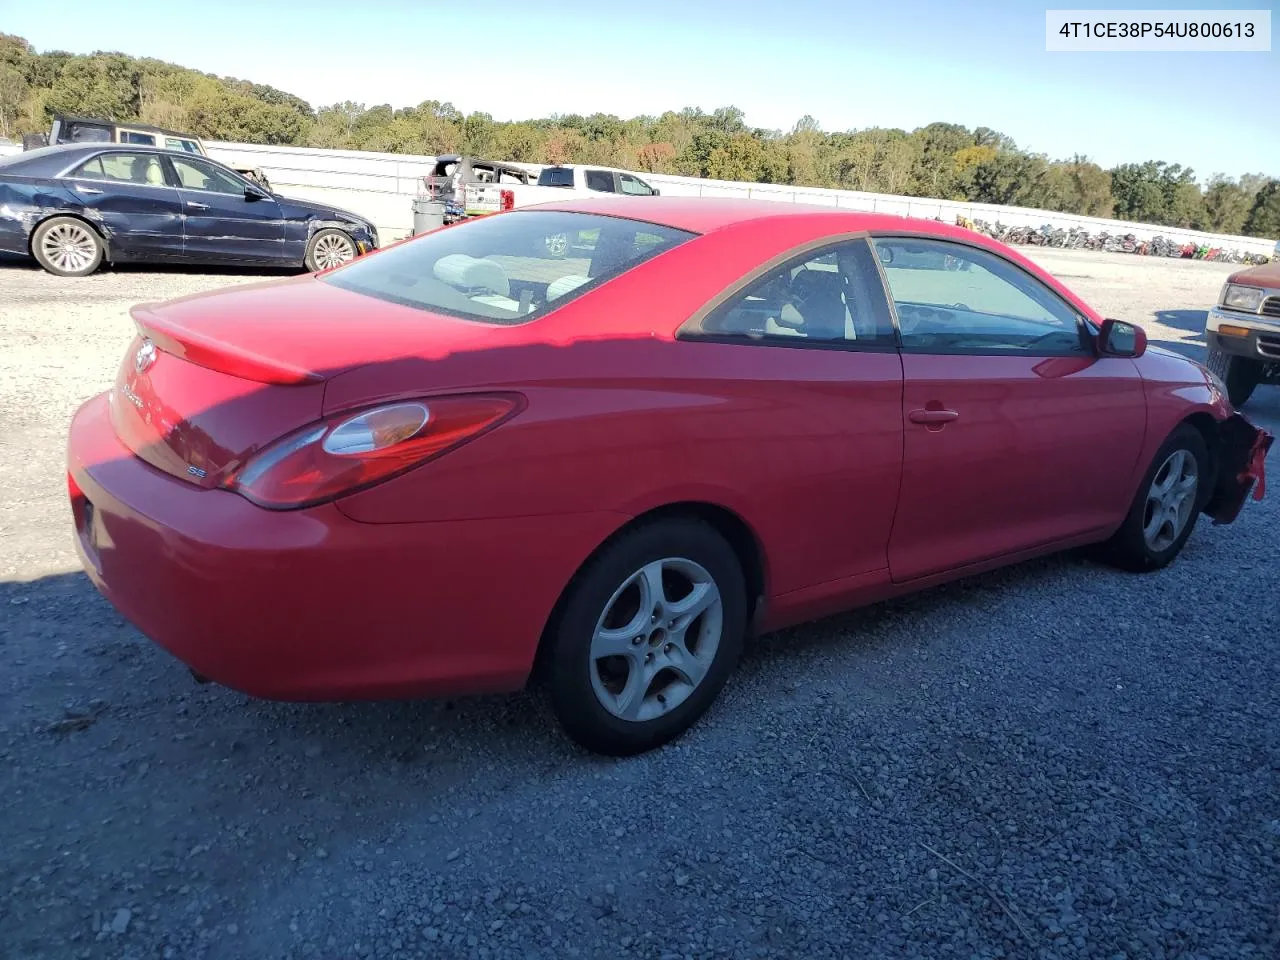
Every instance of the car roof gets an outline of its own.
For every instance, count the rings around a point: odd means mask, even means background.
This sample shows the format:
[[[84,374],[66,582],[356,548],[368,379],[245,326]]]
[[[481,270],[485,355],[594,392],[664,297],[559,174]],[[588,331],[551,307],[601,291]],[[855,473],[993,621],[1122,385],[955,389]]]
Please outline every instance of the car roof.
[[[110,142],[86,142],[51,145],[0,158],[0,173],[21,176],[55,177],[78,157],[107,152],[140,153],[149,153],[161,155],[179,155],[189,159],[194,158],[226,167],[217,161],[205,156],[151,146]]]
[[[43,156],[58,154],[68,154],[111,151],[135,153],[140,152],[148,152],[164,154],[177,153],[194,156],[184,151],[175,151],[143,144],[122,143],[111,141],[88,141],[72,143],[54,144],[23,152],[24,157],[39,153]],[[211,159],[202,156],[201,159]]]
[[[196,140],[200,139],[197,135],[138,122],[118,121],[101,118],[59,114],[54,119],[62,122],[88,124],[133,130],[141,132],[156,133],[185,139]]]
[[[934,220],[856,211],[821,205],[745,198],[720,198],[661,196],[608,196],[604,197],[577,198],[538,204],[530,209],[591,213],[636,219],[686,231],[703,234],[735,225],[755,221],[811,218],[816,235],[832,231],[833,220],[838,221],[841,231],[903,231],[969,239],[979,236],[971,231]]]

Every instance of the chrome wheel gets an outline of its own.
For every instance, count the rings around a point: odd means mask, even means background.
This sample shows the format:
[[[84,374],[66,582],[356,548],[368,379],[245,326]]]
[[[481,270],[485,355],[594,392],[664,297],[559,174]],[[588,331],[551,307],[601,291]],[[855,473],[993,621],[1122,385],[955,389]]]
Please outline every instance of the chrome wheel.
[[[46,231],[40,241],[40,251],[44,259],[56,269],[68,273],[77,273],[86,269],[92,265],[98,256],[98,243],[88,227],[72,222],[64,222],[56,224]]]
[[[334,232],[322,235],[315,242],[313,250],[313,260],[318,271],[331,268],[349,262],[355,258],[355,249],[354,244],[346,235]]]
[[[554,257],[562,257],[566,254],[569,247],[569,240],[567,234],[563,233],[558,233],[545,237],[545,245],[548,253]]]
[[[723,635],[724,613],[720,590],[708,571],[701,565],[685,558],[667,558],[650,562],[627,578],[611,596],[596,624],[590,646],[590,671],[592,687],[601,705],[614,716],[629,722],[644,722],[660,716],[681,705],[700,684],[714,662]]]
[[[1143,537],[1148,548],[1157,553],[1165,551],[1177,541],[1192,517],[1196,503],[1199,479],[1199,467],[1196,457],[1187,449],[1179,449],[1172,452],[1157,471],[1147,494],[1143,522]]]

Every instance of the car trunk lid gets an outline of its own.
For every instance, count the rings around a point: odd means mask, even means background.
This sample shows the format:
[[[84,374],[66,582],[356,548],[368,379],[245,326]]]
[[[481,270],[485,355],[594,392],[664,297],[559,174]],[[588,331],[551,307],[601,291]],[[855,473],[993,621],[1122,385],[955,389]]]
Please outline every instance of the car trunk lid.
[[[136,307],[131,311],[139,330],[122,362],[110,398],[112,423],[119,438],[132,453],[163,472],[206,488],[214,487],[259,449],[322,416],[326,381],[343,371],[409,356],[432,358],[477,345],[500,330],[490,325],[476,324],[369,298],[306,277],[258,284]]]

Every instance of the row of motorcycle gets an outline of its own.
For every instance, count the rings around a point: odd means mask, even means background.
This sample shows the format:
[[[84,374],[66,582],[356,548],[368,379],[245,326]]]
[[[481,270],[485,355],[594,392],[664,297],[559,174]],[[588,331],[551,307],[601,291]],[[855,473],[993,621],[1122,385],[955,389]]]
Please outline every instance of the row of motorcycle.
[[[1132,233],[1120,235],[1103,231],[1095,234],[1081,228],[1066,229],[1047,224],[1037,228],[1025,226],[1010,226],[957,215],[956,225],[984,234],[1006,244],[1020,244],[1070,249],[1079,249],[1129,253],[1140,255],[1246,264],[1260,264],[1268,262],[1268,257],[1235,249],[1185,243],[1157,235],[1149,241],[1140,240]]]

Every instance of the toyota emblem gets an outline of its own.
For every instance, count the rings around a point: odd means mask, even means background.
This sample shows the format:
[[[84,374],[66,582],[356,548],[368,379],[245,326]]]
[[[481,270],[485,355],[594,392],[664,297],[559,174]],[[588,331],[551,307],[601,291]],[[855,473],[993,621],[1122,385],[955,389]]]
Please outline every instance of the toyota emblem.
[[[148,339],[144,339],[137,352],[134,359],[134,366],[136,374],[142,374],[155,362],[156,356],[156,349],[152,340]]]

